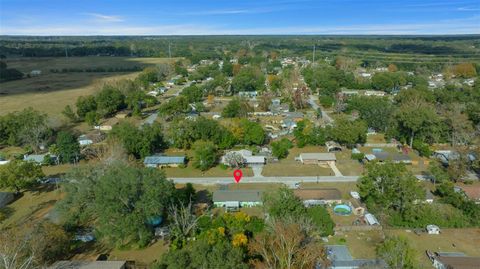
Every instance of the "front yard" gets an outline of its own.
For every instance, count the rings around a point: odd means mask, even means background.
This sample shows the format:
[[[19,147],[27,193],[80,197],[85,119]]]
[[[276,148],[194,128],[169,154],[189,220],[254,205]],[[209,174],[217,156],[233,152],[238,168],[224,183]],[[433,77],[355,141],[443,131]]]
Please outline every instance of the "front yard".
[[[325,147],[313,146],[307,146],[303,148],[299,148],[295,147],[289,150],[289,154],[286,158],[281,160],[277,163],[270,163],[264,166],[262,174],[264,176],[333,176],[334,172],[329,168],[321,167],[317,165],[306,165],[302,164],[298,161],[295,161],[295,157],[297,157],[302,153],[312,153],[327,152]]]

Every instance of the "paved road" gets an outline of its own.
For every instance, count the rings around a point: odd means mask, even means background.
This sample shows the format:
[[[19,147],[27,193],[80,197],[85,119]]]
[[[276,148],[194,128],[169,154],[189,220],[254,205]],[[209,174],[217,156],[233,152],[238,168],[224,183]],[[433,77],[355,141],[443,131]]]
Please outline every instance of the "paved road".
[[[322,182],[336,182],[340,183],[345,182],[356,182],[360,176],[320,176],[318,177],[314,176],[306,177],[308,176],[290,177],[267,177],[263,176],[261,177],[243,177],[240,183],[283,183],[287,185],[292,185],[299,182],[321,183]],[[168,178],[174,181],[174,183],[181,183],[179,184],[192,183],[205,185],[226,184],[234,183],[233,175],[230,177],[214,177],[178,178]],[[428,180],[428,177],[421,175],[415,175],[420,180]]]
[[[302,177],[265,177],[243,177],[240,183],[276,183],[293,184],[299,182],[356,182],[359,176],[344,176],[338,177],[338,176]],[[176,183],[193,183],[207,185],[221,184],[225,184],[234,183],[233,175],[232,177],[223,177],[201,178],[169,178]]]
[[[316,102],[316,100],[318,97],[319,96],[311,95],[310,94],[308,102],[316,112],[319,108],[321,108]],[[325,123],[330,124],[328,123],[333,123],[334,120],[323,110],[321,110],[323,121],[324,119]]]

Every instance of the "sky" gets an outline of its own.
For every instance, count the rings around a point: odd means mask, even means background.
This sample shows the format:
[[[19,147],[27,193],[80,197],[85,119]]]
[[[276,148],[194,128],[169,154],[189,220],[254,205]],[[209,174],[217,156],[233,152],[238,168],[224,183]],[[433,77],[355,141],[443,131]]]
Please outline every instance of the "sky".
[[[0,35],[256,35],[269,34],[273,35],[284,34],[342,34],[346,35],[357,34],[361,35],[374,34],[382,35],[387,34],[409,35],[438,34],[480,34],[480,0],[255,0],[194,0],[188,1],[172,0],[0,0]]]

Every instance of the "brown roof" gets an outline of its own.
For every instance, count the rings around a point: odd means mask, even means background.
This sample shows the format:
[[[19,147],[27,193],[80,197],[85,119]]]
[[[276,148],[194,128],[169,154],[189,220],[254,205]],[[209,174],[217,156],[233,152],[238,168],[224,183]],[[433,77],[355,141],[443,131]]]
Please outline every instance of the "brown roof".
[[[447,267],[447,268],[456,269],[476,269],[480,268],[480,257],[457,257],[441,256],[435,258]]]
[[[477,200],[479,200],[480,198],[480,186],[472,186],[462,185],[464,186],[460,186],[460,187],[470,199]]]
[[[299,198],[302,200],[340,200],[341,198],[341,194],[339,190],[334,188],[322,188],[320,189],[298,189],[294,190],[294,194]]]

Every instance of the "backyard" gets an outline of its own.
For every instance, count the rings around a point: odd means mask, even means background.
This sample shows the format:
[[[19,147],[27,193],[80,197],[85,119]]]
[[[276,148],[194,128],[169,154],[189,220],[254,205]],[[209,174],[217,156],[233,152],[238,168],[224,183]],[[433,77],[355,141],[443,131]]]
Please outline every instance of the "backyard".
[[[431,235],[425,234],[417,235],[411,230],[398,229],[392,230],[385,230],[385,235],[398,235],[406,237],[410,241],[410,245],[414,248],[417,260],[422,268],[431,268],[431,263],[425,254],[425,250],[444,252],[462,252],[470,256],[480,256],[480,248],[478,247],[480,242],[480,229],[476,228],[465,228],[461,229],[442,229],[440,234],[436,235]]]

